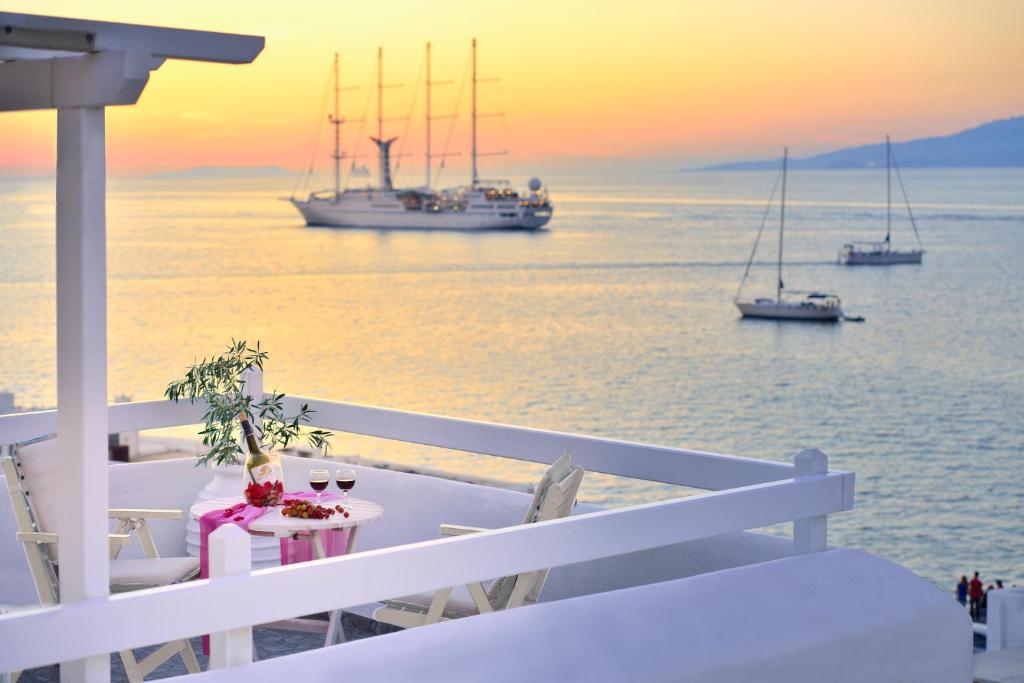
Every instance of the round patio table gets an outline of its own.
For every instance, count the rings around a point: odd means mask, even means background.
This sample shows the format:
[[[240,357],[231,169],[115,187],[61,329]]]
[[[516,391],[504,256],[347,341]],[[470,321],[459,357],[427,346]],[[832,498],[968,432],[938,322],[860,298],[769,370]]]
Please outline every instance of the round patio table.
[[[249,524],[249,533],[256,535],[298,539],[308,535],[312,544],[314,560],[327,557],[322,534],[328,531],[349,530],[347,542],[343,555],[353,551],[358,531],[361,527],[382,517],[383,507],[371,501],[352,498],[345,500],[334,494],[323,497],[322,504],[328,506],[341,505],[349,514],[349,518],[339,513],[325,519],[310,519],[287,517],[281,514],[282,506],[274,507]],[[195,503],[190,510],[190,515],[197,520],[208,512],[229,508],[245,501],[242,495],[212,499]],[[345,640],[340,624],[341,610],[331,611],[330,619],[326,627],[325,645],[331,645],[338,639]],[[277,625],[305,631],[310,630],[309,619],[294,619]],[[314,498],[307,498],[307,502],[315,502]]]

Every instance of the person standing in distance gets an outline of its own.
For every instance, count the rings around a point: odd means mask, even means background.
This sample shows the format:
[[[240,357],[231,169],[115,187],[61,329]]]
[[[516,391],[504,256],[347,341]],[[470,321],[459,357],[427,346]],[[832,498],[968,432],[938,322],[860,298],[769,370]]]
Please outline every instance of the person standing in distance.
[[[972,579],[969,585],[970,609],[971,619],[976,622],[980,620],[981,616],[981,601],[984,594],[983,585],[979,577],[979,572],[975,571]]]

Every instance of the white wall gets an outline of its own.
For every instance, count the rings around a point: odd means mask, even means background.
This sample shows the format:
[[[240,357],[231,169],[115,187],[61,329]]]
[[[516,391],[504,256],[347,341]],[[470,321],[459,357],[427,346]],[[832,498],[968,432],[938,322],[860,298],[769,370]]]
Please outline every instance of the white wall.
[[[123,508],[177,509],[183,511],[183,519],[178,521],[158,520],[149,523],[156,540],[158,550],[162,556],[185,556],[185,526],[190,507],[201,489],[212,480],[212,474],[206,467],[196,467],[194,458],[138,463],[113,463],[109,465],[110,483],[110,507]],[[134,542],[122,551],[121,558],[142,557],[141,547]]]
[[[906,683],[963,683],[971,680],[972,660],[971,626],[964,610],[937,588],[898,565],[860,551],[837,549],[677,580],[456,620],[264,661],[245,667],[201,674],[194,681],[279,681],[300,672],[306,680],[334,680],[340,671],[346,679],[384,682],[569,681],[744,683],[755,681],[786,683],[874,683],[891,680]]]

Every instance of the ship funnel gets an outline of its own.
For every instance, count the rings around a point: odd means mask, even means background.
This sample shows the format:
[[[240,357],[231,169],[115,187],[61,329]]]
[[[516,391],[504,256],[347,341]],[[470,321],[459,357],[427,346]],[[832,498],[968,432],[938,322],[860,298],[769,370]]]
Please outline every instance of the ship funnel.
[[[381,190],[393,190],[390,168],[390,147],[397,138],[396,136],[386,140],[371,137],[371,140],[378,146],[379,152],[379,181]]]

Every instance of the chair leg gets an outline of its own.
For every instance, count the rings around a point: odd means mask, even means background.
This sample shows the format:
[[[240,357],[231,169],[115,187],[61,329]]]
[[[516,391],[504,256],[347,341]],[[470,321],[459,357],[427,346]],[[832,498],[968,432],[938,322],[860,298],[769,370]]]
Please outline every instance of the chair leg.
[[[183,639],[179,641],[181,644],[180,653],[186,669],[188,673],[197,673],[201,672],[201,668],[191,644],[188,639]]]
[[[131,649],[119,652],[128,680],[132,683],[142,683],[146,677],[162,664],[175,655],[180,655],[188,673],[198,673],[202,670],[187,638],[165,644],[139,662]]]
[[[134,655],[133,650],[124,650],[119,652],[125,671],[126,676],[130,683],[141,683],[144,678],[139,668],[138,663]]]
[[[480,614],[482,614],[495,611],[490,602],[482,585],[480,582],[474,582],[466,585]]]
[[[331,611],[325,641],[325,647],[333,645],[337,643],[346,643],[342,621],[342,609]]]
[[[436,591],[428,610],[424,620],[424,625],[438,623],[441,619],[444,613],[444,609],[453,590],[453,587],[446,587]]]

